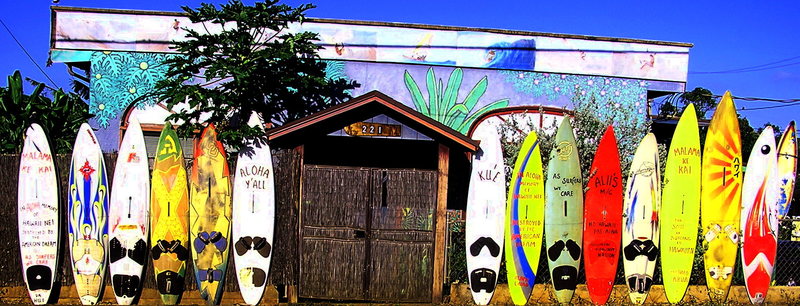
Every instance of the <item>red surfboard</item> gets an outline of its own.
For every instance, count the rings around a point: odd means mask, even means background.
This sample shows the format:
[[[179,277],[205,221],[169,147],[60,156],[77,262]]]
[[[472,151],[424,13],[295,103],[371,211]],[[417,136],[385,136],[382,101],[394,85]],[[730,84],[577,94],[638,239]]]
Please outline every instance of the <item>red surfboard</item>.
[[[611,294],[617,270],[620,248],[622,222],[623,188],[619,155],[613,127],[609,125],[601,139],[592,164],[585,195],[583,236],[584,262],[588,291],[594,304],[605,304]]]

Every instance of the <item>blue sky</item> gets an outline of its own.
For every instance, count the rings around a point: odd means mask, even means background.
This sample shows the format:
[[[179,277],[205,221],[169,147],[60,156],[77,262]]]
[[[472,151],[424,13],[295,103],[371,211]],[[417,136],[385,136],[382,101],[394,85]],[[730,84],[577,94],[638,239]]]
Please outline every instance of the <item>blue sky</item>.
[[[729,89],[734,96],[800,100],[800,4],[793,1],[536,1],[423,1],[411,0],[397,1],[353,0],[343,1],[319,0],[312,2],[318,7],[308,12],[310,17],[398,22],[491,28],[684,42],[692,43],[687,89],[705,86],[717,95]],[[61,87],[70,88],[65,65],[58,63],[46,68],[50,30],[50,0],[28,0],[6,2],[0,18],[27,50],[33,59]],[[48,81],[0,24],[0,86],[6,86],[6,76],[19,69],[25,77],[41,81]],[[180,5],[197,6],[204,1],[154,1],[150,0],[128,1],[60,0],[62,6],[179,11]],[[791,106],[759,110],[740,110],[756,128],[768,121],[783,127],[791,120],[800,120],[800,103]],[[738,107],[752,108],[780,105],[774,102],[736,100]],[[284,1],[294,6],[308,1]]]

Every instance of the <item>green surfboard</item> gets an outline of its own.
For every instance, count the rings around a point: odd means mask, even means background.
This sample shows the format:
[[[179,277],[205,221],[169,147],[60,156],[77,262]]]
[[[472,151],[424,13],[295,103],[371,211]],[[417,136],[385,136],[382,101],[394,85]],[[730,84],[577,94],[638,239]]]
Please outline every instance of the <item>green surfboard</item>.
[[[561,303],[570,303],[576,287],[581,256],[583,221],[583,198],[581,170],[575,138],[569,118],[565,117],[562,121],[555,136],[553,148],[550,152],[545,185],[545,239],[547,247],[547,258],[553,287],[557,300]]]

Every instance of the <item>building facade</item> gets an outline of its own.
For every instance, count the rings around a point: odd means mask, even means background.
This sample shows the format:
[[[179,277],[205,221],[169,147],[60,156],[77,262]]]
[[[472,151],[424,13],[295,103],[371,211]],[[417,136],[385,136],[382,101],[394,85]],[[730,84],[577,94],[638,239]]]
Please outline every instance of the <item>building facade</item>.
[[[547,112],[535,112],[542,109],[571,109],[576,101],[592,99],[601,105],[600,117],[623,113],[625,123],[616,118],[614,124],[645,125],[649,98],[685,90],[690,44],[642,40],[501,30],[342,20],[311,19],[301,25],[295,25],[290,31],[309,31],[319,33],[322,59],[328,62],[328,76],[357,81],[361,86],[350,93],[354,96],[377,90],[456,130],[466,134],[474,128],[475,120],[488,112],[499,114],[526,112],[545,117]],[[176,56],[170,48],[170,41],[185,39],[185,28],[215,31],[214,26],[193,24],[181,13],[53,7],[52,11],[51,56],[52,61],[89,69],[91,125],[97,130],[105,151],[115,151],[128,117],[135,116],[144,124],[145,130],[156,131],[170,111],[153,99],[132,106],[133,101],[150,92],[157,81],[162,78],[167,68],[162,63],[167,57]],[[454,107],[462,103],[466,108]]]

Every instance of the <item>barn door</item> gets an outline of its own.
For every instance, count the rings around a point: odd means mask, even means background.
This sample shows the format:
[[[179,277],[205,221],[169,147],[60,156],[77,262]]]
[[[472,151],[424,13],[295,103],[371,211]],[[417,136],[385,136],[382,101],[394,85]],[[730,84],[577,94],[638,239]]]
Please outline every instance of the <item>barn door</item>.
[[[308,165],[304,167],[302,206],[301,269],[299,295],[305,298],[410,302],[427,302],[431,301],[434,226],[437,176],[435,171],[332,167]]]
[[[303,297],[324,299],[361,300],[365,299],[364,290],[364,267],[366,252],[366,235],[367,227],[366,212],[370,197],[370,169],[305,166],[303,177],[301,259],[299,293]]]
[[[436,182],[436,171],[420,170],[396,170],[374,169],[372,173],[373,200],[370,206],[371,214],[369,240],[368,294],[371,301],[431,302],[434,225],[437,195]]]

